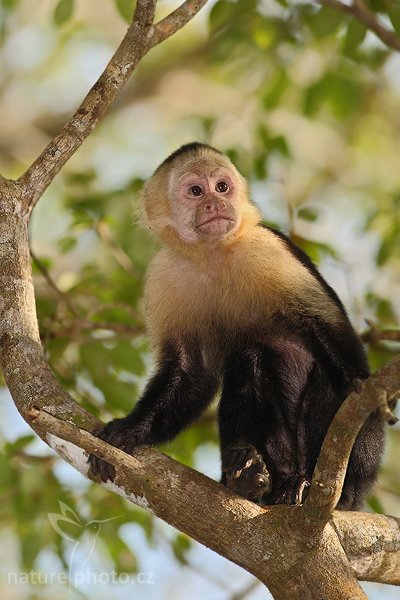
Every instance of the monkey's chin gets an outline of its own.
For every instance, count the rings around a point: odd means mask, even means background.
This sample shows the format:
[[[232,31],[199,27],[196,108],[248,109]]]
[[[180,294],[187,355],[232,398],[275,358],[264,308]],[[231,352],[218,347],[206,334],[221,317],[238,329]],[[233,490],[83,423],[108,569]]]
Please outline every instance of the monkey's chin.
[[[198,226],[197,230],[202,236],[206,237],[210,237],[214,238],[223,237],[230,232],[235,228],[235,221],[231,219],[223,218],[214,218],[208,222]]]

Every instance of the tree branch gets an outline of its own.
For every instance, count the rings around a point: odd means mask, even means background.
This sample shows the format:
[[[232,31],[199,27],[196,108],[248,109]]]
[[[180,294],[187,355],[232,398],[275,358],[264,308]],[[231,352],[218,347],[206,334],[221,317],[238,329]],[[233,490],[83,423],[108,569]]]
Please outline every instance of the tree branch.
[[[380,406],[384,416],[389,420],[393,417],[389,407],[400,395],[400,355],[363,383],[361,393],[352,392],[342,405],[332,421],[322,446],[314,472],[309,493],[303,508],[303,527],[310,530],[314,535],[324,527],[331,517],[340,497],[350,455],[357,435],[370,414]]]
[[[148,50],[149,33],[152,26],[155,12],[156,0],[138,0],[132,23],[117,50],[104,71],[87,95],[80,106],[58,135],[52,140],[41,154],[23,175],[19,178],[18,182],[21,187],[23,199],[27,212],[30,212],[61,168],[74,153],[91,132],[109,107],[141,59]]]
[[[197,14],[208,0],[188,0],[153,28],[153,23],[156,4],[156,0],[137,0],[136,10],[131,24],[124,38],[102,74],[87,95],[77,110],[61,131],[47,146],[41,154],[17,181],[22,193],[22,199],[25,210],[29,213],[60,170],[97,125],[119,93],[145,54],[153,47],[175,33]]]
[[[350,4],[345,4],[339,0],[317,0],[319,4],[327,6],[355,17],[358,21],[362,23],[371,31],[388,47],[400,52],[400,39],[394,31],[387,28],[372,11],[368,8],[363,0],[355,0]]]
[[[382,341],[391,341],[400,342],[400,329],[389,329],[383,330],[379,329],[374,321],[367,319],[367,324],[369,325],[370,329],[361,335],[362,340],[366,343],[371,343],[373,344]]]
[[[155,25],[150,41],[151,48],[162,42],[173,34],[191,20],[207,2],[209,0],[186,0],[184,3],[169,15]]]
[[[296,533],[302,511],[302,507],[276,506],[262,508],[234,494],[222,485],[150,448],[137,449],[133,457],[95,437],[90,433],[35,408],[25,411],[24,416],[41,437],[67,461],[86,477],[90,476],[86,452],[91,452],[113,464],[116,470],[115,482],[99,483],[130,501],[151,511],[162,519],[246,569],[264,583],[274,589],[281,580],[282,572],[292,565],[291,588],[287,594],[275,591],[275,597],[292,600],[296,597],[319,598],[344,598],[348,600],[349,596],[323,594],[322,586],[314,596],[308,591],[306,596],[294,595],[297,573],[305,581],[304,565],[315,557],[320,548],[307,549],[302,535]],[[334,544],[333,531],[337,534],[350,561],[351,567],[359,578],[400,585],[400,520],[380,515],[357,513],[342,513],[335,511],[332,530],[329,525],[322,539],[322,544]],[[350,587],[356,598],[366,598],[352,583]],[[331,564],[330,569],[335,572],[335,564]],[[299,551],[305,553],[301,561]],[[285,545],[283,553],[282,538]]]

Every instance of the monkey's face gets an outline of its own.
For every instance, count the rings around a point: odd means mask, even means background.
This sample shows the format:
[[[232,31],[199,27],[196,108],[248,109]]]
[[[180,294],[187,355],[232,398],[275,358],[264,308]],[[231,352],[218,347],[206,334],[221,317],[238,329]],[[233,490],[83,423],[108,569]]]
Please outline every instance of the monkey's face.
[[[179,236],[187,242],[206,241],[217,241],[236,231],[240,225],[239,190],[240,186],[236,173],[221,161],[203,159],[189,162],[185,168],[174,173],[171,179],[170,192],[172,220]]]
[[[227,157],[210,147],[202,146],[197,151],[189,150],[186,155],[178,150],[178,155],[173,155],[162,163],[143,188],[142,197],[144,212],[144,220],[157,238],[163,243],[173,247],[177,244],[182,250],[182,242],[187,248],[195,251],[199,245],[213,247],[232,243],[242,235],[246,228],[254,226],[260,221],[261,217],[257,209],[251,202],[246,181]]]

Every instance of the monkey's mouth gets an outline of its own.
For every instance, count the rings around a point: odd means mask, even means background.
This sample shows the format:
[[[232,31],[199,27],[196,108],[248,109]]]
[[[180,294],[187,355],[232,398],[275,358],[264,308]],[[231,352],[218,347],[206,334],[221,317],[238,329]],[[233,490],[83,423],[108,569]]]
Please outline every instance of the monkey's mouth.
[[[205,221],[199,224],[197,227],[200,228],[204,226],[213,222],[221,222],[223,221],[234,222],[234,219],[221,215],[214,215]]]

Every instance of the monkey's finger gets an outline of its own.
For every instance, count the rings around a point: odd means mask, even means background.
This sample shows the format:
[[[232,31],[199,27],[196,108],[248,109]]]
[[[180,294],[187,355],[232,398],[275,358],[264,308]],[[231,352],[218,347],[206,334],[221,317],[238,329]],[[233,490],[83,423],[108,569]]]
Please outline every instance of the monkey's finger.
[[[243,470],[249,468],[253,463],[253,458],[249,458],[249,452],[246,448],[246,450],[240,450],[235,453],[231,459],[231,464],[228,466],[227,471],[228,476],[235,478],[239,478]]]
[[[91,471],[93,476],[98,477],[103,481],[107,482],[108,480],[113,481],[115,476],[115,470],[113,466],[98,458],[93,455],[90,455],[89,460]]]
[[[232,479],[236,479],[239,478],[242,472],[242,469],[235,471],[232,476],[234,478]]]
[[[298,505],[302,504],[303,500],[303,496],[306,489],[306,488],[310,486],[310,482],[304,479],[300,482],[300,483],[298,487],[295,500],[295,504]]]

